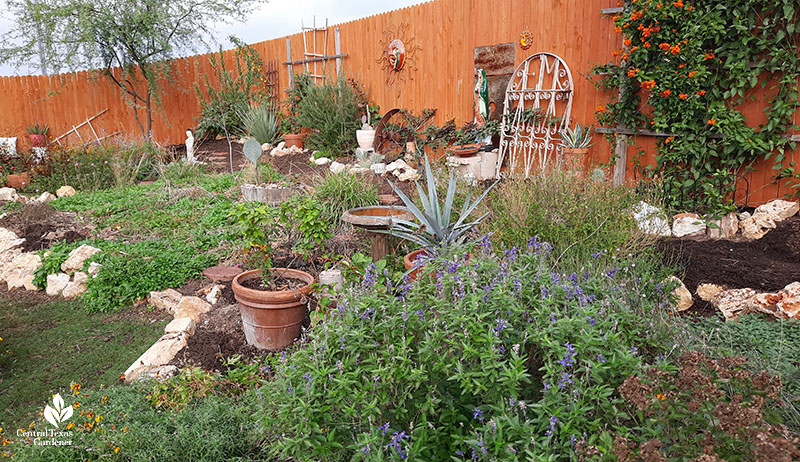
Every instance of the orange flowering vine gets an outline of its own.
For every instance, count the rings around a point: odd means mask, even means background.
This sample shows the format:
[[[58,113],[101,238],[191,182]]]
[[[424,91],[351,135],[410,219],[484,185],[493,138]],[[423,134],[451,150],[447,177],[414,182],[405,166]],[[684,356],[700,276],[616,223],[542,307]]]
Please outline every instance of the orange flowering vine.
[[[680,46],[676,44],[675,46],[670,47],[670,52],[674,55],[675,55],[679,54],[681,50]]]
[[[684,100],[688,98],[689,95],[685,93],[681,93],[678,95],[680,99]]]
[[[710,53],[706,53],[704,59],[707,60],[714,59],[715,55],[714,54],[709,52]]]
[[[632,69],[628,70],[627,75],[630,77],[635,77],[640,71],[640,69],[636,68],[637,69]]]
[[[688,73],[688,77],[692,78],[692,76],[693,78],[695,74],[696,76],[697,71],[691,71]]]
[[[656,82],[654,80],[650,80],[648,81],[644,81],[641,83],[641,87],[644,89],[649,90],[653,88],[655,86]]]
[[[696,94],[700,96],[704,96],[706,94],[706,90],[699,90],[701,91],[697,91]]]
[[[665,97],[669,97],[671,94],[672,93],[670,89],[667,89],[660,92],[660,96]]]
[[[606,112],[606,108],[605,107],[601,105],[602,106],[597,106],[596,111],[598,113],[604,113]]]
[[[680,8],[684,7],[684,2],[683,4],[682,0],[678,0],[673,2],[673,6]]]
[[[709,124],[707,125],[715,125],[717,121],[716,119],[709,119],[707,123]]]

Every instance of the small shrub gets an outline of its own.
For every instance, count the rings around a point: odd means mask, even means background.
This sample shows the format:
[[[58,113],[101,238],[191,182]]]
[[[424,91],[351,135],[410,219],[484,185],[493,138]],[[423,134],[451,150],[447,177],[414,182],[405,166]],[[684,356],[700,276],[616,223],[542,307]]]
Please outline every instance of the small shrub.
[[[155,165],[167,157],[165,151],[158,145],[151,141],[146,141],[116,138],[108,144],[94,149],[102,157],[109,158],[109,164],[114,180],[115,187],[124,187],[132,185],[136,182],[151,177],[155,175]]]
[[[114,174],[111,167],[111,163],[114,159],[115,152],[101,147],[56,147],[39,163],[32,166],[32,173],[31,184],[28,189],[32,191],[48,191],[53,193],[62,186],[69,185],[80,191],[95,191],[111,187],[115,184]]]
[[[178,160],[167,164],[162,163],[158,164],[159,176],[169,185],[176,185],[197,183],[205,174],[207,170],[206,166],[202,164],[190,163]]]
[[[336,153],[346,153],[352,151],[357,145],[355,131],[361,128],[360,117],[361,113],[360,102],[353,87],[344,78],[340,78],[334,83],[327,83],[321,86],[312,86],[308,88],[307,93],[299,105],[298,117],[300,125],[314,129],[305,142],[308,148],[318,150],[326,148]]]
[[[319,201],[324,219],[335,224],[347,210],[354,208],[374,205],[378,204],[378,191],[375,185],[365,180],[363,176],[346,172],[334,174],[328,174],[316,181],[314,197]]]
[[[560,172],[552,172],[546,175],[536,176],[529,179],[508,181],[501,184],[490,199],[492,216],[485,223],[484,230],[493,233],[493,237],[508,246],[524,246],[528,235],[538,235],[552,244],[557,254],[565,253],[562,263],[579,262],[589,259],[591,254],[602,250],[613,251],[621,247],[632,246],[642,237],[630,211],[631,207],[639,201],[635,193],[627,187],[616,187],[587,180],[579,180]]]
[[[284,232],[288,233],[287,240],[292,245],[291,250],[307,257],[324,250],[328,240],[332,237],[332,230],[331,223],[323,217],[323,212],[320,203],[313,197],[309,195],[296,195],[281,204],[280,211],[280,220],[283,225]]]

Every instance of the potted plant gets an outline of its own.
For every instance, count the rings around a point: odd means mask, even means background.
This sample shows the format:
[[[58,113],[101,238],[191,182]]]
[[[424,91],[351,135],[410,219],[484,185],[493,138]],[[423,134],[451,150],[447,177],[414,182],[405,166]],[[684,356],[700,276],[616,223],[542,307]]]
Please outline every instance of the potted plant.
[[[293,269],[272,267],[271,256],[273,252],[271,245],[277,231],[277,210],[271,207],[245,203],[239,205],[232,210],[230,216],[241,226],[243,238],[249,244],[248,257],[256,269],[243,272],[233,279],[232,286],[235,298],[238,302],[243,324],[243,328],[248,344],[272,351],[279,350],[289,345],[299,336],[306,313],[308,298],[315,280],[312,275],[303,271]]]
[[[20,156],[12,158],[3,158],[3,165],[0,165],[0,174],[6,174],[4,183],[11,187],[17,189],[22,189],[26,187],[30,184],[31,178],[30,173],[26,171],[30,164],[30,160],[27,156],[20,154]]]
[[[307,133],[303,133],[304,129],[299,125],[299,109],[301,101],[305,98],[309,87],[313,84],[309,74],[294,74],[294,87],[290,90],[287,102],[287,116],[282,120],[281,124],[284,134],[285,147],[290,148],[295,145],[302,150],[304,147],[304,138]]]
[[[478,140],[480,136],[479,133],[478,128],[474,122],[469,122],[456,131],[454,143],[449,150],[450,154],[461,157],[469,157],[474,155],[483,147],[484,143]]]
[[[592,126],[586,128],[576,123],[575,128],[571,129],[567,127],[559,131],[564,154],[564,162],[566,171],[582,177],[584,173],[586,160],[592,138]]]
[[[37,121],[34,125],[29,125],[26,130],[29,134],[30,143],[32,147],[47,147],[47,134],[49,131],[49,127],[46,125],[41,125],[41,127]]]
[[[420,249],[411,252],[404,257],[404,264],[412,279],[415,279],[419,270],[427,260],[438,257],[454,246],[466,244],[469,233],[487,216],[488,212],[473,220],[468,218],[497,182],[488,187],[477,199],[471,202],[472,188],[470,188],[461,211],[454,219],[452,215],[457,183],[456,173],[451,171],[446,198],[441,205],[430,164],[426,155],[424,161],[427,186],[427,195],[419,183],[417,183],[418,192],[423,206],[422,210],[394,184],[389,182],[393,189],[419,223],[402,220],[394,220],[391,227],[386,233],[420,245]]]

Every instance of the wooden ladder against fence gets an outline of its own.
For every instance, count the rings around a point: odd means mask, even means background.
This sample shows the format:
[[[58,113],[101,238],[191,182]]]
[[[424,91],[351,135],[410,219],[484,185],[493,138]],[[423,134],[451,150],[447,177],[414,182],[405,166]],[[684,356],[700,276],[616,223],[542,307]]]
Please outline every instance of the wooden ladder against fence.
[[[92,121],[97,119],[108,111],[110,109],[107,108],[93,116],[88,118],[77,126],[73,125],[72,128],[65,133],[51,141],[49,145],[56,144],[63,147],[62,140],[66,141],[65,138],[69,135],[74,133],[80,141],[79,146],[82,146],[92,142],[99,144],[104,140],[120,133],[119,131],[100,137],[92,123]],[[91,137],[88,139],[84,139],[79,130],[80,128],[85,126],[89,127]]]

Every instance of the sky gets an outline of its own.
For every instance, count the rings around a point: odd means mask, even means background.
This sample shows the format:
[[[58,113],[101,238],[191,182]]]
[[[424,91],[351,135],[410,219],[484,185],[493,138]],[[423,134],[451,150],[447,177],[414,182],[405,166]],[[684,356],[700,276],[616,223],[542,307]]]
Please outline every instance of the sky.
[[[317,26],[324,25],[326,17],[331,25],[336,24],[419,3],[422,0],[270,0],[253,13],[245,24],[221,24],[217,26],[216,39],[226,47],[231,46],[226,37],[234,35],[248,43],[253,43],[300,32],[302,20],[306,26],[310,26],[316,16]],[[19,69],[5,65],[0,65],[0,75],[21,75],[38,73],[38,69],[23,68]],[[3,15],[5,1],[0,0],[0,36],[9,31],[14,19]]]

